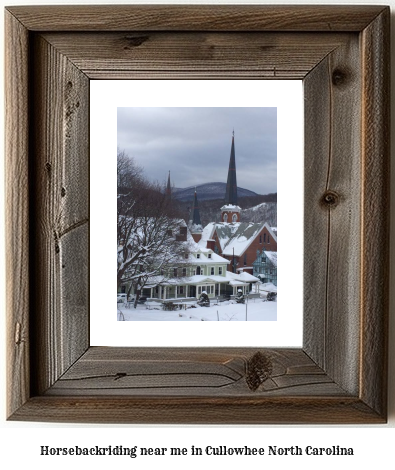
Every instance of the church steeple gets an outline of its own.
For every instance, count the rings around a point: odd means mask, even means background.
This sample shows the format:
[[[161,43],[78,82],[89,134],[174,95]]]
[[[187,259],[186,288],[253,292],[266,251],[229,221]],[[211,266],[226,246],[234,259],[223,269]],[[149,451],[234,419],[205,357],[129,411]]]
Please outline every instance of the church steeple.
[[[234,134],[233,130],[229,165],[227,182],[225,200],[225,204],[230,205],[237,205],[237,187],[236,172],[235,153]]]
[[[193,239],[197,242],[201,239],[203,228],[201,222],[199,210],[199,206],[197,196],[197,192],[195,187],[194,200],[192,208],[190,215],[190,228]]]
[[[193,226],[197,226],[200,225],[201,227],[201,222],[199,208],[196,189],[195,187],[194,199],[190,219],[191,219],[191,223]]]
[[[169,171],[167,185],[165,194],[168,199],[171,199],[171,188],[170,173],[170,169]]]
[[[221,221],[227,223],[233,223],[240,222],[240,212],[241,208],[237,204],[237,188],[236,171],[235,154],[234,133],[233,129],[232,138],[231,151],[230,156],[228,174],[226,190],[225,199],[225,205],[221,209]]]

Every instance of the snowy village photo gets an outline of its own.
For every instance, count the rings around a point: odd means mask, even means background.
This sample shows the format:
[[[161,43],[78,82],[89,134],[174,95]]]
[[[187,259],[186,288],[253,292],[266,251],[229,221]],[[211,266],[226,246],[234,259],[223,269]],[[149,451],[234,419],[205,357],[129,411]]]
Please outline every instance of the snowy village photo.
[[[277,321],[277,109],[273,107],[239,108],[130,108],[118,108],[117,195],[117,321]]]

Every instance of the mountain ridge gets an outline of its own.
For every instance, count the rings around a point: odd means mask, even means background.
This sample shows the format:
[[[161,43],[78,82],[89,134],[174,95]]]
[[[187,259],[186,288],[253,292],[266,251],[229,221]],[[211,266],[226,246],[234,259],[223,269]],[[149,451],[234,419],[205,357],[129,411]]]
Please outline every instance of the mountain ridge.
[[[184,201],[192,200],[194,196],[195,187],[197,191],[198,200],[223,199],[225,198],[226,188],[226,183],[216,182],[212,182],[199,185],[187,187],[188,188],[172,188],[172,196],[175,200]],[[258,193],[249,190],[241,187],[237,187],[238,197],[243,197],[258,196]]]

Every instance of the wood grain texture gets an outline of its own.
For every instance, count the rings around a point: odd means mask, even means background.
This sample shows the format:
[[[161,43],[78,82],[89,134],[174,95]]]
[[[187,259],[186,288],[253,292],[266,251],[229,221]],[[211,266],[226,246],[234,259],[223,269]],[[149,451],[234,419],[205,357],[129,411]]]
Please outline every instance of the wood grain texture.
[[[97,397],[90,396],[80,397],[72,396],[60,397],[33,397],[12,416],[12,420],[56,422],[104,423],[189,424],[304,424],[350,424],[383,423],[383,418],[377,415],[357,397],[288,397],[260,399],[252,398],[216,397],[170,397],[165,400],[161,397]]]
[[[8,417],[15,420],[146,423],[377,423],[386,421],[386,373],[388,294],[388,217],[389,133],[388,111],[389,81],[388,58],[389,8],[380,7],[177,7],[79,7],[11,7],[7,14],[7,127],[7,219]],[[89,134],[89,79],[222,78],[272,79],[279,78],[304,78],[306,137],[305,177],[306,181],[304,348],[300,349],[211,348],[207,349],[89,348]]]
[[[133,6],[121,5],[92,6],[70,5],[68,6],[49,6],[7,7],[31,31],[139,31],[143,30],[166,31],[319,31],[362,31],[384,8],[380,6],[329,6],[286,5],[278,6],[234,6],[185,5],[181,6],[169,5],[154,6],[150,5]]]
[[[390,16],[388,8],[370,24],[362,33],[363,49],[362,57],[364,72],[363,78],[362,155],[362,172],[363,198],[362,205],[363,229],[361,233],[361,248],[363,255],[363,261],[361,269],[362,292],[361,301],[361,373],[360,396],[369,405],[385,415],[387,408],[386,392],[387,388],[388,312],[389,308],[389,260],[390,170],[390,134],[389,130],[390,112],[390,45],[389,28]],[[380,244],[379,250],[371,244],[372,240],[378,240]]]
[[[338,384],[351,393],[358,393],[359,343],[360,272],[361,256],[358,240],[361,229],[360,187],[361,171],[360,125],[361,115],[359,94],[362,72],[359,55],[359,39],[356,35],[325,58],[305,80],[305,92],[310,98],[306,104],[305,123],[305,228],[305,251],[315,255],[305,256],[304,279],[305,312],[304,317],[305,350]],[[323,199],[329,190],[337,200],[330,204]]]
[[[93,33],[88,35],[80,33],[67,34],[55,33],[44,34],[45,39],[57,50],[67,57],[90,78],[97,79],[109,77],[113,79],[154,78],[205,78],[212,79],[229,78],[302,79],[325,57],[347,40],[348,33],[328,34],[323,33],[317,37],[307,33],[215,33],[201,32],[155,33],[147,31],[138,33]],[[295,64],[295,56],[299,58]]]
[[[31,333],[34,340],[33,366],[37,373],[33,381],[35,393],[42,393],[81,356],[89,345],[89,233],[88,229],[89,209],[89,102],[87,98],[89,91],[89,80],[63,55],[57,51],[41,37],[37,37],[32,43],[33,56],[37,59],[31,78],[31,86],[33,95],[32,114],[32,131],[35,138],[31,149],[35,163],[31,176],[33,200],[31,206],[34,216],[31,225],[34,234],[31,257],[35,270],[33,285],[33,312],[34,326]]]
[[[7,413],[11,414],[21,406],[30,396],[29,380],[30,376],[29,345],[30,282],[29,263],[29,212],[30,190],[29,182],[28,147],[29,138],[28,129],[28,31],[9,13],[5,11],[5,32],[6,44],[5,67],[5,90],[6,94],[5,107],[5,131],[6,141],[5,145],[6,175],[5,185],[6,205],[6,273],[7,345]]]
[[[258,367],[265,376],[254,390],[249,386],[250,362],[254,353],[252,349],[223,349],[206,348],[202,349],[130,348],[115,348],[93,347],[49,389],[46,395],[83,395],[87,393],[97,396],[108,394],[109,389],[114,395],[178,396],[210,396],[217,397],[224,396],[243,397],[284,396],[284,392],[291,396],[304,396],[308,393],[319,396],[337,395],[344,396],[344,391],[301,350],[285,349],[258,351],[266,358],[266,366]]]

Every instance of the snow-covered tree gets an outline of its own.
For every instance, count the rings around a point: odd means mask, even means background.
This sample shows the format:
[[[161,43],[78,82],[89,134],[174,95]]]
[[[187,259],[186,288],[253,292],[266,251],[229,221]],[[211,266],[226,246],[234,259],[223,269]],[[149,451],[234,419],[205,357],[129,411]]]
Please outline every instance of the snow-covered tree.
[[[142,289],[148,283],[155,281],[156,284],[163,282],[173,273],[175,266],[187,258],[188,251],[188,242],[180,240],[179,231],[183,222],[180,218],[174,205],[159,183],[151,183],[144,178],[142,169],[137,166],[134,161],[122,152],[118,152],[118,200],[117,223],[117,243],[118,247],[117,260],[117,279],[118,287],[122,284],[128,284],[135,287],[136,292],[135,301],[135,307]]]

